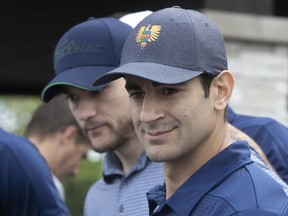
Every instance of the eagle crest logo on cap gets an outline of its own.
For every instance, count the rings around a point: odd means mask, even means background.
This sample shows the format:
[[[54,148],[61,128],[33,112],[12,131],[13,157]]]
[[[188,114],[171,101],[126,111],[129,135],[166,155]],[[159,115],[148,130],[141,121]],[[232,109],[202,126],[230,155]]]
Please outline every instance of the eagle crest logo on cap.
[[[155,25],[147,24],[149,25],[140,27],[136,36],[136,42],[140,44],[142,50],[146,45],[147,45],[152,42],[156,40],[159,36],[161,29],[161,25]]]

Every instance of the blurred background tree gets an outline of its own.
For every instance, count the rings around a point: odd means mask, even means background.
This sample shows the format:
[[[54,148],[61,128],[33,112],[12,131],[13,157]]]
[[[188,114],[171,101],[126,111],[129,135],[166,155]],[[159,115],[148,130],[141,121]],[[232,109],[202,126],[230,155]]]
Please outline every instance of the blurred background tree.
[[[27,124],[31,117],[32,113],[41,102],[39,97],[33,96],[28,96],[8,95],[3,95],[5,96],[0,96],[0,127],[10,132],[20,135],[22,135]]]
[[[64,182],[64,186],[66,195],[66,202],[72,216],[83,216],[83,206],[85,197],[88,190],[91,185],[102,175],[101,168],[102,156],[91,150],[88,155],[87,159],[83,160],[80,165],[80,169],[79,173],[76,177],[68,179]],[[23,135],[26,126],[30,120],[31,116],[34,111],[42,102],[39,97],[35,96],[13,95],[0,95],[0,127],[9,132],[19,135]]]

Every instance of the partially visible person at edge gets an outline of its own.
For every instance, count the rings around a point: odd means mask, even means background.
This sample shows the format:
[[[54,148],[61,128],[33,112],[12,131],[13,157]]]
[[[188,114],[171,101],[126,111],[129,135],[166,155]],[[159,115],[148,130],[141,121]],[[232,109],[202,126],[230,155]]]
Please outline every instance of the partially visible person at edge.
[[[177,7],[163,8],[149,15],[140,22],[129,35],[124,45],[121,57],[121,66],[103,75],[95,81],[94,85],[97,86],[116,81],[124,77],[126,81],[126,86],[130,99],[130,110],[137,135],[143,145],[148,156],[152,161],[163,162],[165,183],[154,187],[147,194],[150,215],[156,216],[161,215],[202,215],[209,216],[222,215],[288,215],[288,198],[283,189],[274,179],[254,164],[250,157],[250,150],[247,141],[236,141],[231,138],[226,117],[227,108],[234,86],[234,78],[232,73],[228,70],[224,40],[219,30],[205,15],[193,10],[187,10]]]
[[[140,216],[148,215],[148,205],[145,193],[153,186],[162,183],[164,179],[162,165],[149,160],[145,153],[143,148],[138,139],[135,132],[129,110],[129,99],[125,87],[125,79],[120,79],[105,85],[94,87],[93,82],[94,78],[114,69],[120,64],[120,57],[123,45],[132,28],[128,25],[115,18],[103,17],[82,22],[74,26],[64,33],[56,45],[54,57],[55,76],[42,91],[42,99],[46,102],[50,101],[54,96],[63,92],[67,95],[71,111],[76,118],[79,124],[88,136],[95,151],[104,153],[103,166],[103,177],[93,184],[86,195],[84,206],[84,216],[90,216],[135,215]]]
[[[29,141],[25,137],[17,136],[0,129],[0,216],[17,216],[21,215],[30,216],[66,216],[70,214],[64,202],[61,198],[53,182],[51,172],[45,160],[35,146]]]
[[[267,157],[269,161],[276,171],[281,178],[288,184],[288,131],[287,127],[275,120],[271,118],[246,115],[236,113],[229,105],[228,110],[228,121],[233,125],[251,137],[261,148]]]
[[[56,96],[48,103],[41,104],[34,112],[31,119],[27,125],[26,130],[24,135],[36,146],[47,162],[52,172],[54,182],[63,200],[65,200],[65,192],[62,184],[64,180],[77,175],[79,170],[79,165],[82,159],[86,158],[86,156],[91,146],[88,137],[83,132],[70,110],[67,100],[64,99],[63,95]]]

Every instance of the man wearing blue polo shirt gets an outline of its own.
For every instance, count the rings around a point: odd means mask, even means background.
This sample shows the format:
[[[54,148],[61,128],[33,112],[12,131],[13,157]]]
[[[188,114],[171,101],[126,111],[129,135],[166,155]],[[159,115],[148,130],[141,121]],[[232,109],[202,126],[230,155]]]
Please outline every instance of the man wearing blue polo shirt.
[[[57,43],[54,54],[55,77],[43,88],[42,97],[43,101],[47,102],[60,93],[65,93],[71,110],[80,126],[89,138],[93,149],[98,152],[104,153],[103,164],[103,176],[90,187],[87,193],[84,204],[84,216],[110,216],[114,215],[145,216],[149,214],[146,192],[154,185],[163,182],[163,172],[161,164],[152,162],[145,153],[143,148],[136,135],[129,110],[129,99],[125,87],[125,80],[121,79],[109,84],[95,87],[93,83],[95,78],[119,66],[121,53],[124,43],[133,28],[113,17],[104,17],[100,18],[91,18],[72,27],[64,33]]]
[[[164,184],[154,187],[147,193],[150,215],[155,216],[176,215],[180,216],[189,215],[221,216],[242,215],[288,215],[288,198],[279,184],[266,173],[254,164],[250,157],[249,144],[245,141],[236,141],[231,138],[229,131],[229,124],[226,118],[226,111],[234,86],[234,76],[228,69],[223,37],[217,27],[205,16],[197,11],[187,10],[177,7],[173,7],[156,11],[142,20],[129,35],[123,48],[120,66],[97,79],[94,84],[99,85],[122,77],[126,79],[126,88],[130,97],[130,111],[136,132],[149,158],[154,161],[163,162],[165,180]]]

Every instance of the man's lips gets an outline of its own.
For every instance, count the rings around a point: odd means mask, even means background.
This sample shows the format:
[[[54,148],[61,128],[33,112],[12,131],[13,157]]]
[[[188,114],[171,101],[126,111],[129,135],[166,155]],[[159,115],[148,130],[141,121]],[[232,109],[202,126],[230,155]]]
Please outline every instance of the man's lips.
[[[154,131],[146,131],[144,130],[146,134],[148,134],[150,136],[159,136],[170,132],[175,129],[173,128],[168,130]]]
[[[150,131],[146,132],[148,135],[153,136],[157,136],[168,132],[170,131],[157,131],[149,132]]]
[[[103,127],[105,126],[103,125],[96,125],[98,126],[88,127],[84,129],[88,132],[93,132],[98,130]]]

